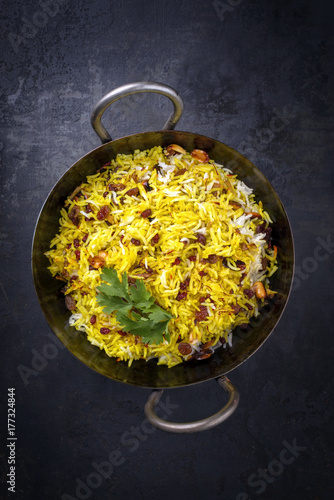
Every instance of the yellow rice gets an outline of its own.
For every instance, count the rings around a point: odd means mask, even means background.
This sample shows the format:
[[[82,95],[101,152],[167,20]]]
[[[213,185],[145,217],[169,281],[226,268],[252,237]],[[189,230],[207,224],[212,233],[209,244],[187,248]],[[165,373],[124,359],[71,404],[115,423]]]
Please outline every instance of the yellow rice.
[[[210,348],[207,352],[231,341],[232,330],[238,325],[247,324],[251,316],[259,314],[259,300],[254,296],[250,298],[243,292],[251,289],[256,281],[261,281],[270,294],[268,277],[276,271],[276,247],[269,249],[265,233],[256,231],[257,225],[265,223],[266,229],[272,221],[260,202],[256,201],[251,190],[230,171],[212,160],[200,162],[189,153],[168,156],[161,146],[144,151],[137,150],[131,155],[119,155],[94,175],[88,176],[76,196],[70,196],[61,212],[59,233],[55,236],[46,255],[50,261],[50,272],[67,283],[63,292],[77,302],[70,318],[70,324],[87,335],[88,340],[111,356],[131,364],[133,360],[158,358],[158,363],[171,367],[203,351],[203,344],[210,342]],[[156,299],[161,307],[172,313],[173,317],[169,323],[170,342],[144,345],[139,338],[131,334],[124,334],[114,315],[106,315],[96,300],[97,288],[101,283],[102,267],[92,270],[91,261],[103,250],[104,266],[116,269],[120,278],[125,271],[131,279],[140,279],[143,273],[146,287]],[[73,223],[69,215],[76,205],[80,209],[78,227]],[[108,220],[99,220],[97,214],[104,205],[110,209]],[[179,350],[180,343],[188,343],[193,351],[184,357]],[[202,321],[196,320],[196,314],[205,306],[208,316]],[[109,190],[111,184],[123,184],[125,188],[116,192]],[[139,188],[138,196],[129,196],[124,193],[133,188]],[[140,216],[147,208],[152,211],[150,218]],[[200,234],[205,235],[206,243],[201,245],[197,239]],[[219,256],[217,262],[209,263],[209,256]],[[189,283],[185,291],[181,285],[188,277]],[[159,234],[159,242],[155,245],[151,240]],[[187,292],[185,299],[177,299],[183,291]],[[101,334],[101,329],[109,328],[109,334]],[[174,175],[183,169],[187,169],[182,175]],[[240,269],[240,261],[245,264],[245,269]],[[132,243],[133,239],[140,241],[139,245]],[[253,217],[251,213],[257,213],[261,217]],[[90,321],[96,315],[95,325]],[[263,269],[264,258],[268,267]],[[149,182],[150,191],[144,186]],[[240,311],[236,313],[236,306],[240,306]],[[178,257],[181,263],[174,264]]]

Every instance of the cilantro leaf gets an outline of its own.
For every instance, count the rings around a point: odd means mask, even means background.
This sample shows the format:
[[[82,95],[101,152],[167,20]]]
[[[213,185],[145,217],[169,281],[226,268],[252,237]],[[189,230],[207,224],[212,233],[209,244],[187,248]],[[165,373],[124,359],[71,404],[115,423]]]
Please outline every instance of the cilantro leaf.
[[[116,269],[106,268],[100,278],[105,281],[111,285],[109,293],[106,292],[106,287],[103,287],[103,284],[101,286],[104,288],[101,290],[109,295],[115,296],[122,297],[129,300],[129,298],[127,290],[127,286],[124,285],[124,275],[125,274],[126,280],[127,282],[126,272],[123,274],[123,283],[120,282],[118,277]]]
[[[124,272],[122,276],[122,285],[123,287],[126,291],[128,294],[129,287],[127,274]]]
[[[163,321],[165,322],[154,323],[151,328],[150,332],[146,332],[142,334],[142,339],[144,343],[150,343],[154,342],[154,343],[158,344],[163,342],[164,338],[163,336],[166,331],[168,325],[168,321]]]
[[[154,343],[158,344],[164,341],[163,335],[165,332],[168,325],[168,321],[157,323],[142,317],[140,321],[135,321],[133,320],[123,313],[117,312],[116,317],[121,326],[124,331],[130,331],[135,335],[139,335],[144,343]]]
[[[97,301],[107,314],[115,313],[118,322],[124,331],[131,334],[140,336],[142,340],[145,344],[150,343],[158,344],[163,342],[164,338],[170,343],[170,336],[168,332],[168,324],[173,315],[163,309],[155,303],[155,299],[146,288],[143,280],[137,280],[136,284],[129,286],[127,274],[123,272],[122,281],[120,281],[116,270],[111,268],[105,268],[100,279],[104,281],[98,288]]]
[[[132,300],[136,305],[137,310],[138,309],[146,309],[150,307],[154,302],[154,298],[146,289],[144,282],[141,280],[137,280],[136,284],[133,286],[131,286],[129,290],[129,294]]]
[[[134,335],[138,335],[142,336],[148,333],[154,325],[154,323],[146,318],[141,317],[140,321],[134,320],[130,318],[126,315],[121,312],[117,311],[116,316],[117,321],[119,322],[123,330],[128,332],[131,331]]]
[[[153,306],[146,312],[151,320],[157,322],[165,321],[169,321],[172,317],[172,315],[166,311],[155,304],[151,305]]]
[[[127,302],[126,302],[120,297],[106,295],[105,293],[100,292],[98,296],[97,297],[97,301],[101,307],[104,307],[105,311],[107,314],[111,314],[115,310],[127,312],[131,309],[132,305]]]

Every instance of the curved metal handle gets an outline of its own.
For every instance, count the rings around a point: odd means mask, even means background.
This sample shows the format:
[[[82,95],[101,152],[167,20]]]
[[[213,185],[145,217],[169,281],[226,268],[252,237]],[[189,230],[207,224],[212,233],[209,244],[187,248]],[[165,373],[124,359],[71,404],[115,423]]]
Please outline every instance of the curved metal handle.
[[[152,82],[135,82],[118,87],[106,95],[98,102],[93,111],[91,117],[91,123],[93,128],[103,143],[108,142],[112,140],[111,136],[102,124],[101,119],[104,112],[112,103],[123,97],[137,93],[150,92],[161,94],[169,98],[174,103],[174,111],[164,126],[163,130],[173,129],[181,117],[183,109],[183,101],[177,92],[172,88],[164,84]]]
[[[157,416],[154,410],[160,399],[163,392],[163,390],[154,390],[150,396],[145,406],[145,414],[150,423],[160,429],[165,431],[177,433],[189,433],[207,430],[222,423],[233,414],[237,407],[239,402],[239,393],[227,377],[223,376],[218,379],[217,380],[221,387],[230,395],[229,400],[223,408],[215,414],[205,419],[193,422],[181,423],[168,422]]]

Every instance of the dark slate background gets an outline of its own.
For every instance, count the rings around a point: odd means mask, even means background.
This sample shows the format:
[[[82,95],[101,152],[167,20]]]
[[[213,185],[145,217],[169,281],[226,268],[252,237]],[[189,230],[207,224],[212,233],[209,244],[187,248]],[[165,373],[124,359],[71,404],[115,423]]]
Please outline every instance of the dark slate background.
[[[2,2],[1,53],[1,282],[1,466],[2,498],[25,499],[154,499],[319,500],[333,499],[333,255],[334,251],[333,208],[333,35],[334,9],[330,0],[225,0],[218,2],[199,0],[113,0],[19,0]],[[228,421],[213,430],[191,435],[171,435],[145,426],[143,408],[150,391],[114,382],[88,369],[57,343],[43,316],[36,298],[30,268],[30,251],[34,227],[43,202],[54,183],[76,160],[100,144],[88,121],[94,104],[106,93],[121,84],[141,80],[160,81],[174,87],[184,99],[185,110],[177,129],[200,133],[219,140],[246,154],[265,174],[279,193],[289,215],[295,239],[297,272],[288,306],[273,335],[253,357],[229,375],[241,392],[240,406]],[[171,105],[158,95],[140,95],[117,102],[104,120],[114,137],[163,127]],[[226,399],[215,380],[194,386],[166,391],[163,398],[176,406],[171,417],[175,422],[202,418],[221,407]],[[8,386],[16,389],[16,494],[7,492],[8,464],[6,394]],[[106,478],[96,472],[100,465]]]

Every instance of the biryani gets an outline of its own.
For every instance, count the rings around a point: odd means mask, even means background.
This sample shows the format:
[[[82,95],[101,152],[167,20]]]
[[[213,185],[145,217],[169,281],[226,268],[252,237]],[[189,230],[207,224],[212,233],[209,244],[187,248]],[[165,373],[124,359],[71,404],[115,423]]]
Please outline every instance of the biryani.
[[[260,314],[261,304],[275,293],[270,288],[269,279],[277,269],[277,249],[271,242],[271,220],[260,200],[256,200],[251,188],[247,186],[230,170],[212,160],[204,150],[187,151],[174,143],[165,149],[159,146],[145,151],[136,150],[131,154],[120,154],[87,178],[68,198],[61,212],[59,232],[53,239],[46,254],[50,262],[49,269],[53,276],[64,282],[62,288],[66,306],[71,312],[69,322],[77,330],[79,335],[85,334],[91,343],[118,360],[132,364],[133,360],[157,358],[157,362],[172,367],[183,361],[208,359],[217,347],[231,345],[233,329],[238,326],[245,328],[252,317]]]

